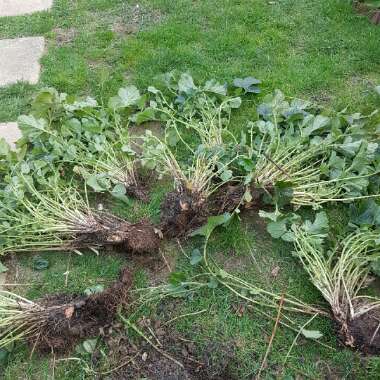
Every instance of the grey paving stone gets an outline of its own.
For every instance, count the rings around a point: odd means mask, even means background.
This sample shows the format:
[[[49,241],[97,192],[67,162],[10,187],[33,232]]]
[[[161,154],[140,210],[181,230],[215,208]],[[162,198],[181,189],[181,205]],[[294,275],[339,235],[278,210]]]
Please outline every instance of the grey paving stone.
[[[10,144],[12,148],[15,148],[15,142],[22,137],[21,132],[22,131],[20,131],[16,122],[10,122],[6,123],[0,123],[0,138],[4,137],[6,141]]]
[[[39,11],[47,10],[51,8],[53,0],[0,0],[0,17],[5,16],[16,16],[21,15],[28,14]]]
[[[9,39],[0,40],[0,86],[4,86],[15,83],[19,81],[25,81],[35,85],[39,81],[40,67],[39,60],[43,54],[45,45],[45,41],[43,37],[25,37],[27,38]]]

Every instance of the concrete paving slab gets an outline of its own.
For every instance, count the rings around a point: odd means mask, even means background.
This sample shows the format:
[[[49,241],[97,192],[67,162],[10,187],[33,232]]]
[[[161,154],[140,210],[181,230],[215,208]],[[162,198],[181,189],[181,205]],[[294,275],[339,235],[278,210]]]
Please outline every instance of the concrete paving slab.
[[[0,17],[5,16],[16,16],[21,15],[28,14],[39,11],[47,10],[51,8],[53,0],[0,0]]]
[[[0,138],[4,137],[6,141],[10,144],[12,148],[15,148],[15,142],[22,137],[21,131],[20,130],[16,122],[10,122],[8,123],[0,123]]]
[[[25,81],[31,84],[35,84],[39,81],[40,67],[39,61],[43,54],[45,45],[45,41],[43,37],[25,37],[27,38],[9,39],[0,40],[0,86],[4,86],[15,83],[19,81]]]

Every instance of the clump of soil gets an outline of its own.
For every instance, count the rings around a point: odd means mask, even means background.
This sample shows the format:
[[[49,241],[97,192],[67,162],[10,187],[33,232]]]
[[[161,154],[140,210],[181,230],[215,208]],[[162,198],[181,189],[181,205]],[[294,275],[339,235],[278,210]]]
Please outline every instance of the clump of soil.
[[[167,194],[161,206],[161,223],[162,229],[165,235],[171,237],[178,236],[182,236],[205,222],[209,214],[208,207],[206,200],[197,194],[195,194],[188,190],[184,190],[182,191],[172,191]]]
[[[143,220],[137,223],[133,223],[127,222],[114,216],[102,213],[98,215],[93,215],[95,222],[93,227],[90,232],[88,230],[84,233],[79,233],[69,247],[78,249],[85,247],[110,246],[130,252],[135,253],[154,253],[158,251],[160,243],[159,231],[149,221]]]
[[[42,353],[51,353],[49,352],[61,353],[69,351],[82,339],[97,336],[101,331],[111,325],[114,320],[119,307],[125,307],[128,303],[130,289],[132,285],[132,275],[125,267],[121,272],[119,280],[115,282],[105,291],[87,296],[68,295],[64,294],[47,296],[37,302],[42,308],[44,314],[38,327],[38,334],[29,339],[29,343],[33,348]]]
[[[250,193],[252,198],[250,202],[243,200],[246,189],[245,185],[237,184],[226,184],[218,189],[209,199],[205,199],[198,195],[188,190],[168,192],[161,206],[161,228],[166,236],[173,237],[184,236],[189,232],[207,222],[207,217],[215,215],[220,215],[227,212],[231,213],[238,208],[243,208],[248,209],[255,208],[260,209],[263,205],[262,198],[265,193],[263,189],[250,188]]]
[[[366,354],[380,354],[380,308],[375,308],[353,319],[349,320],[347,324],[342,326],[341,333],[343,336],[345,344],[355,348]]]
[[[138,179],[138,185],[135,185],[126,187],[126,194],[131,197],[135,198],[145,203],[148,203],[150,199],[149,192],[149,191],[142,179]]]
[[[118,335],[111,337],[106,337],[106,342],[109,347],[111,360],[117,362],[113,365],[117,368],[118,361],[125,361],[129,357],[133,357],[133,364],[132,362],[124,366],[113,374],[111,378],[115,380],[145,378],[151,380],[232,380],[236,379],[230,370],[234,359],[233,347],[211,341],[204,349],[199,348],[190,340],[186,339],[176,332],[156,322],[154,326],[150,325],[150,331],[154,331],[154,333],[161,345],[160,348],[183,366],[181,366],[160,353],[144,341],[135,346],[126,335]],[[216,351],[218,354],[218,359],[216,359]]]

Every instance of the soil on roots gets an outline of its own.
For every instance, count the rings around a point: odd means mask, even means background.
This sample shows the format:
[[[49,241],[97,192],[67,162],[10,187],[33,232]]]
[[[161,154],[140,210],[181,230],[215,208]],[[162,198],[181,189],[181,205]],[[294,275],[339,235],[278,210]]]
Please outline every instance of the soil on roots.
[[[244,201],[244,195],[246,191],[246,186],[239,184],[226,184],[218,189],[209,199],[205,199],[189,191],[174,191],[167,194],[161,206],[161,227],[165,235],[169,237],[177,237],[183,236],[194,229],[206,223],[207,217],[215,215],[220,215],[227,212],[231,213],[238,208],[253,209],[259,209],[263,207],[262,197],[265,193],[265,190],[251,188],[250,193],[252,198],[250,202]]]
[[[121,271],[119,280],[113,283],[109,288],[102,292],[87,296],[65,295],[67,294],[47,296],[37,302],[39,305],[43,306],[46,314],[41,322],[38,335],[29,340],[29,344],[40,353],[62,353],[70,351],[81,339],[97,336],[103,330],[112,324],[115,318],[118,308],[127,306],[129,299],[129,294],[132,283],[132,277],[130,272],[125,268]]]
[[[347,332],[345,337],[345,342],[354,347],[358,349],[362,352],[366,354],[380,354],[380,308],[376,308],[369,311],[355,318],[350,320],[347,324]]]
[[[134,224],[124,221],[118,221],[106,223],[102,223],[99,228],[95,228],[93,232],[78,235],[72,245],[76,248],[80,248],[92,246],[94,247],[101,246],[111,246],[118,249],[134,253],[154,253],[158,251],[160,244],[160,239],[159,232],[149,221],[143,220]]]
[[[187,234],[188,232],[201,225],[205,222],[209,214],[206,200],[201,197],[197,194],[195,194],[187,190],[182,191],[172,191],[167,194],[161,206],[161,226],[165,235],[169,237],[182,236]]]
[[[126,187],[126,191],[127,195],[137,199],[145,203],[148,203],[150,199],[149,192],[147,188],[142,184],[138,183],[140,184]]]

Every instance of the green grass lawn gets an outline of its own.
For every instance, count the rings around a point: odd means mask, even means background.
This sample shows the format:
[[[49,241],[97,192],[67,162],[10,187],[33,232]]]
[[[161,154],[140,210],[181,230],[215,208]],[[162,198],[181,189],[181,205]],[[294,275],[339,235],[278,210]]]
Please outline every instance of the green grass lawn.
[[[123,84],[133,82],[140,86],[148,86],[155,75],[174,69],[191,72],[196,79],[230,80],[236,77],[252,75],[262,80],[264,94],[280,87],[287,95],[311,99],[326,106],[365,112],[379,105],[372,88],[380,82],[380,28],[370,24],[367,18],[355,14],[349,0],[262,1],[234,0],[144,0],[137,2],[118,0],[55,0],[52,12],[0,20],[0,38],[39,35],[47,37],[48,50],[43,60],[41,83],[37,86],[18,84],[0,90],[0,121],[8,121],[27,111],[30,98],[38,87],[53,86],[60,91],[82,95],[87,94],[106,100]],[[173,325],[176,330],[185,336],[190,335],[201,353],[209,342],[234,347],[235,354],[231,369],[238,379],[251,379],[257,374],[275,322],[245,307],[243,313],[235,312],[243,303],[223,288],[206,289],[190,298],[176,300],[176,307],[164,312],[158,307],[140,311],[138,315],[150,312],[154,318],[169,319],[207,309],[204,313],[177,319]],[[217,231],[210,245],[211,255],[229,270],[277,292],[285,291],[312,303],[323,303],[322,298],[309,282],[306,275],[291,254],[291,246],[271,240],[261,223],[253,215],[245,215],[241,223],[234,222],[228,229]],[[306,378],[379,379],[380,359],[365,358],[339,345],[331,322],[316,318],[308,328],[323,331],[322,342],[328,347],[300,337],[284,366],[284,359],[297,333],[282,327],[278,330],[262,378],[300,379]],[[74,291],[78,293],[95,284],[107,284],[114,279],[123,264],[131,264],[136,270],[136,287],[162,281],[164,276],[145,269],[144,263],[119,254],[103,253],[99,256],[89,252],[83,255],[48,253],[42,256],[49,260],[49,269],[38,272],[33,269],[33,256],[22,255],[7,261],[12,270],[12,279],[21,284],[27,283],[32,285],[16,287],[20,293],[35,298],[50,292]],[[96,375],[87,373],[80,362],[54,362],[51,357],[30,356],[30,351],[18,345],[9,356],[1,378],[8,380],[23,379],[92,379]],[[145,216],[157,219],[164,190],[156,188],[149,205],[134,204],[121,210],[118,204],[114,208],[130,219]],[[192,267],[176,242],[165,244],[162,252],[173,268],[195,275],[199,269]],[[238,130],[255,111],[247,106],[235,119],[234,129]],[[338,235],[344,227],[339,210],[330,210]],[[195,239],[184,243],[184,251],[189,253],[202,242]],[[216,361],[223,361],[223,350],[215,350]],[[295,316],[302,325],[308,318]],[[158,266],[163,273],[165,265],[161,262]],[[91,359],[84,357],[88,365],[92,366]]]

